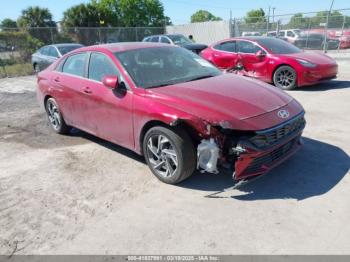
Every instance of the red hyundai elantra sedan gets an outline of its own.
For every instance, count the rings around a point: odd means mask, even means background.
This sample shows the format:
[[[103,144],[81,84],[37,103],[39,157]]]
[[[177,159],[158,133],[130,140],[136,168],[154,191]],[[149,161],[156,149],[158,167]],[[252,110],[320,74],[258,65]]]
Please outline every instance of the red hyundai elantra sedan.
[[[58,133],[68,133],[73,126],[99,137],[120,145],[143,155],[152,172],[162,181],[173,184],[182,181],[191,175],[195,169],[216,173],[221,165],[231,166],[234,179],[239,180],[263,174],[293,154],[300,146],[301,133],[305,125],[303,108],[297,101],[282,91],[263,83],[233,74],[225,74],[194,53],[179,47],[152,43],[121,43],[80,48],[66,55],[38,74],[38,102],[44,107],[53,130]]]
[[[243,37],[241,38],[233,38],[221,41],[210,46],[201,52],[201,56],[219,68],[238,73],[251,77],[259,79],[266,82],[271,83],[280,88],[288,90],[293,89],[296,87],[311,85],[327,80],[335,78],[338,71],[338,67],[335,60],[320,52],[304,52],[293,45],[280,39],[269,37]]]

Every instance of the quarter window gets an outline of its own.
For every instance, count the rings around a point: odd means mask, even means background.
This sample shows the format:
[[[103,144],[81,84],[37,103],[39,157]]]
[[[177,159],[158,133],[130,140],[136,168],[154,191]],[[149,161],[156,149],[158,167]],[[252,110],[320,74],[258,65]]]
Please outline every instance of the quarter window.
[[[86,53],[80,53],[78,54],[69,56],[63,66],[62,72],[65,73],[83,77],[84,75],[85,62],[86,58]]]
[[[115,75],[113,76],[119,75],[118,72],[117,68],[115,66],[109,58],[103,54],[99,53],[92,53],[90,58],[89,69],[89,75],[88,73],[89,79],[90,79],[101,82],[104,77],[108,75]]]
[[[214,49],[215,49],[228,52],[236,52],[236,42],[234,41],[231,41],[227,42],[221,43],[215,46],[214,45]]]
[[[250,42],[244,41],[240,41],[239,44],[239,51],[242,53],[254,54],[260,50],[261,50],[261,48],[254,44]]]

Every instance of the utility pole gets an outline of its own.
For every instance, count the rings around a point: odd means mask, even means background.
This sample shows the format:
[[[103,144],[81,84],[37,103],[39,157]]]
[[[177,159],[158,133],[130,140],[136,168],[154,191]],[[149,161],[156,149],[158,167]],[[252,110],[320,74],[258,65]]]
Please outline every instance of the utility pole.
[[[328,29],[329,17],[330,17],[334,2],[334,0],[332,0],[330,8],[327,15],[325,28],[324,39],[324,43],[323,50],[324,48],[324,53],[327,53],[327,35],[328,35],[327,33]]]
[[[270,12],[271,7],[269,6],[267,19],[266,34],[267,34],[269,30],[269,26]]]
[[[274,23],[275,13],[275,11],[276,7],[273,7],[272,10],[272,23]]]

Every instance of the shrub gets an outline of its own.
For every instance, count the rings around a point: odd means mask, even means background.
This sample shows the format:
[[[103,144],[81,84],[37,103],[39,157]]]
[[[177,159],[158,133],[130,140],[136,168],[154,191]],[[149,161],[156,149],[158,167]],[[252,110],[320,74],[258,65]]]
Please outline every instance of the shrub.
[[[32,53],[34,53],[37,49],[43,45],[43,43],[39,40],[33,37],[29,34],[26,32],[19,31],[21,32],[0,32],[0,41],[6,44],[7,47],[11,47],[9,49],[13,50],[19,53],[19,57],[15,59],[22,63],[29,61]]]

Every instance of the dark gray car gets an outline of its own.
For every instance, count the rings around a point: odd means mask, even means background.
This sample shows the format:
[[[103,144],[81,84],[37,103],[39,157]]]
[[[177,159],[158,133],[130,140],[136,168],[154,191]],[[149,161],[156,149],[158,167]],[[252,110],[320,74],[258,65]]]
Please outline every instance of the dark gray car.
[[[306,34],[299,36],[299,37],[296,41],[295,39],[294,45],[300,48],[317,49],[323,49],[325,41],[324,40],[324,35],[322,34]],[[339,44],[339,40],[335,39],[327,38],[326,40],[327,45],[327,49],[338,49]]]
[[[32,55],[32,64],[35,71],[35,72],[39,72],[44,69],[48,67],[48,66],[67,53],[81,47],[83,47],[83,45],[74,43],[66,43],[62,44],[56,44],[44,46],[42,47],[33,54]]]
[[[207,45],[201,44],[197,44],[192,41],[188,38],[181,34],[166,34],[164,35],[154,35],[146,37],[141,41],[146,42],[159,42],[164,43],[181,46],[182,47],[187,49],[197,54],[204,49],[208,47]]]

